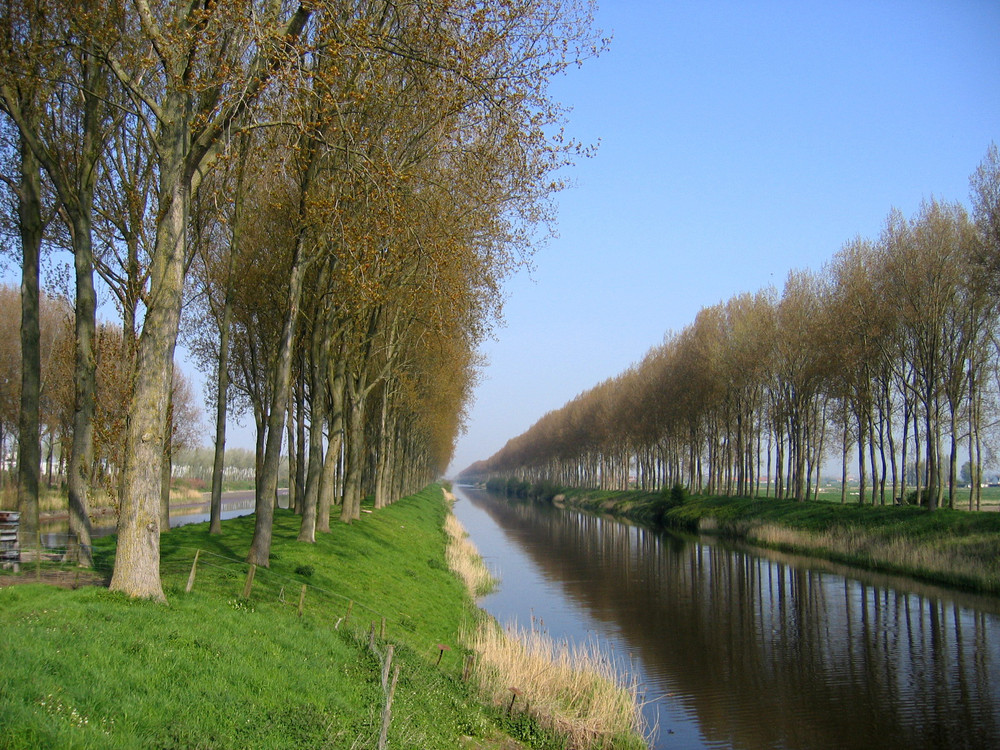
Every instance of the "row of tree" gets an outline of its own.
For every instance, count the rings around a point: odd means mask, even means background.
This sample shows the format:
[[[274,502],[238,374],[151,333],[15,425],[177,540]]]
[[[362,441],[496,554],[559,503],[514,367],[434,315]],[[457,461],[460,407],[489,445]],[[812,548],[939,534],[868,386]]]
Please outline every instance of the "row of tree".
[[[247,561],[267,566],[282,441],[293,443],[295,506],[303,513],[302,540],[324,527],[338,487],[344,521],[357,517],[365,488],[382,504],[444,470],[475,375],[475,348],[499,311],[502,279],[530,256],[530,243],[548,228],[550,195],[562,186],[552,173],[581,151],[561,134],[562,109],[546,93],[551,78],[604,46],[591,30],[591,3],[573,0],[420,0],[210,1],[102,0],[82,6],[60,0],[4,0],[0,28],[0,108],[4,113],[4,179],[13,197],[23,276],[20,503],[30,510],[38,441],[37,305],[40,249],[49,241],[73,253],[76,388],[68,484],[73,530],[86,537],[88,467],[93,464],[96,326],[95,272],[110,289],[123,318],[127,402],[118,483],[120,498],[117,552],[111,588],[162,600],[159,572],[160,503],[175,348],[182,325],[201,366],[215,382],[217,477],[221,476],[229,404],[252,411],[258,430],[256,529]],[[220,483],[213,486],[213,530],[217,530]]]
[[[993,145],[972,179],[972,216],[960,205],[929,200],[911,220],[892,211],[878,239],[854,238],[819,272],[792,272],[779,296],[773,289],[743,294],[701,311],[686,330],[670,334],[639,363],[549,413],[493,456],[464,470],[463,477],[515,476],[524,480],[548,480],[572,486],[660,488],[680,483],[695,491],[746,496],[768,494],[802,500],[817,493],[823,460],[840,454],[843,494],[847,488],[848,464],[855,461],[862,502],[883,503],[912,496],[933,507],[955,504],[960,463],[973,467],[969,507],[978,507],[979,470],[992,455],[988,438],[996,426],[1000,377],[1000,157]]]
[[[64,299],[41,293],[39,309],[40,356],[39,413],[43,480],[50,487],[64,486],[67,481],[67,461],[72,449],[74,405],[74,315],[72,306]],[[95,392],[93,457],[87,469],[89,485],[114,494],[117,487],[117,474],[123,462],[124,428],[128,398],[128,369],[124,364],[125,342],[121,326],[110,322],[98,324],[95,341]],[[18,453],[21,374],[20,328],[21,308],[20,290],[0,283],[0,485],[6,484]],[[173,453],[191,448],[201,437],[198,432],[200,417],[191,384],[180,370],[175,370],[171,398],[170,433],[165,460],[169,466]]]

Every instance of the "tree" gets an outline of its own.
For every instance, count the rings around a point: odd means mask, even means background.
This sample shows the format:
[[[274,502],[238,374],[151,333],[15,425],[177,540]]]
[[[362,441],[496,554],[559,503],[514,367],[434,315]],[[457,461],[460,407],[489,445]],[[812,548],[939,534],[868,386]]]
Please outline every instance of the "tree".
[[[117,555],[111,588],[136,596],[164,600],[159,574],[159,510],[163,448],[173,371],[172,365],[180,318],[183,284],[187,267],[186,225],[191,195],[214,162],[228,128],[253,105],[281,68],[298,55],[297,44],[313,11],[301,6],[282,16],[268,4],[241,2],[208,6],[153,6],[145,0],[136,0],[136,15],[124,23],[132,34],[103,49],[104,58],[126,90],[150,136],[157,165],[158,191],[156,235],[149,270],[149,291],[137,352],[134,390],[130,405],[122,482]],[[125,46],[126,38],[138,42],[139,48]]]
[[[994,142],[970,179],[973,217],[981,234],[981,242],[976,257],[979,272],[983,274],[987,286],[994,296],[1000,295],[1000,151]]]

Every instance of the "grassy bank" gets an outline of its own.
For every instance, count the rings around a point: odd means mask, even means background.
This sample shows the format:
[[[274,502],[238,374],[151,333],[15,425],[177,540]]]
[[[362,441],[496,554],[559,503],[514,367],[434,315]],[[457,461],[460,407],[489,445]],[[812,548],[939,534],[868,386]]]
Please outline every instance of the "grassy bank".
[[[583,509],[628,518],[642,524],[721,534],[761,546],[816,556],[876,570],[904,574],[934,582],[992,594],[1000,594],[1000,513],[940,509],[933,512],[914,506],[875,506],[822,502],[797,502],[788,500],[666,495],[634,491],[622,492],[571,490],[560,493],[555,501]]]
[[[314,545],[295,542],[299,518],[285,511],[276,511],[271,568],[257,570],[249,597],[242,597],[248,570],[242,562],[253,530],[253,516],[225,521],[222,536],[209,536],[206,523],[175,529],[162,537],[162,574],[169,605],[129,600],[97,586],[68,590],[32,583],[0,588],[0,742],[1,748],[377,748],[391,677],[383,688],[383,669],[391,646],[393,670],[399,668],[388,732],[389,748],[507,748],[510,735],[531,735],[535,747],[562,746],[529,720],[509,718],[503,708],[483,702],[471,681],[462,681],[466,653],[458,635],[482,617],[445,561],[444,505],[439,488],[431,488],[349,526],[338,525]],[[113,562],[113,539],[98,541],[97,564],[107,574]],[[184,592],[198,549],[198,564],[192,592]]]
[[[596,750],[626,750],[646,747],[647,728],[642,717],[638,684],[622,672],[594,642],[579,644],[553,640],[550,636],[535,629],[525,630],[514,624],[504,628],[490,618],[482,618],[462,631],[461,642],[475,653],[475,677],[484,695],[495,705],[506,705],[509,716],[523,715],[541,727],[565,739],[569,747]],[[490,573],[456,517],[450,514],[444,523],[449,540],[447,557],[452,568],[461,577],[471,595],[479,596],[489,592],[498,582]]]

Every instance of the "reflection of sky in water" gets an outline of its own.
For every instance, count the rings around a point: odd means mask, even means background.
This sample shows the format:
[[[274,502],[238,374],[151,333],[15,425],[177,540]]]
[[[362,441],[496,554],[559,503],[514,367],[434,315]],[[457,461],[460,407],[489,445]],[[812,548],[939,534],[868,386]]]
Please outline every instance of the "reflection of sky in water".
[[[210,504],[207,502],[198,504],[187,504],[170,509],[170,527],[175,528],[190,524],[210,521]],[[41,524],[42,544],[52,548],[65,546],[67,537],[68,522],[65,518],[57,520],[43,520]],[[221,515],[222,520],[243,516],[254,512],[254,502],[252,497],[232,500],[223,500]],[[117,533],[116,521],[113,514],[105,514],[94,519],[92,527],[92,538],[107,536]]]
[[[520,504],[494,503],[473,492],[454,509],[489,566],[504,578],[500,590],[480,603],[502,623],[514,618],[524,627],[538,617],[552,637],[584,641],[593,634],[620,658],[633,660],[661,729],[657,747],[773,748],[868,748],[876,738],[882,748],[1000,746],[1000,713],[995,694],[1000,678],[1000,598],[975,596],[810,559],[663,535],[582,514]]]
[[[647,722],[659,727],[653,748],[687,748],[712,747],[701,738],[697,722],[683,702],[658,686],[649,684],[640,654],[632,653],[615,621],[609,618],[597,619],[572,592],[589,584],[590,580],[586,568],[577,568],[575,578],[554,575],[535,563],[520,545],[531,544],[527,534],[521,534],[517,528],[502,526],[492,519],[487,511],[467,499],[458,487],[454,512],[467,531],[490,570],[501,579],[498,589],[480,600],[479,605],[503,624],[514,622],[523,629],[531,627],[533,619],[555,640],[568,639],[577,644],[597,642],[601,650],[624,668],[633,670],[641,684],[642,700],[647,701],[645,713]]]

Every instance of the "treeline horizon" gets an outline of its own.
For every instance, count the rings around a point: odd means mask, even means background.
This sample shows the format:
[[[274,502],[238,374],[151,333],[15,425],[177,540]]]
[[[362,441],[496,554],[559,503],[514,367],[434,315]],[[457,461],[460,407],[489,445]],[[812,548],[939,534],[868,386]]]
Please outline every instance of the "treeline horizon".
[[[75,399],[74,373],[75,355],[74,308],[69,300],[42,290],[38,310],[40,379],[39,388],[39,423],[44,480],[51,487],[66,482],[69,456],[72,452]],[[120,322],[99,321],[95,330],[94,347],[95,376],[92,453],[87,472],[90,485],[112,491],[117,485],[117,472],[123,464],[124,423],[128,401],[128,347]],[[22,311],[21,290],[0,282],[0,455],[5,463],[0,478],[0,485],[6,484],[9,458],[18,456],[22,369],[20,332]],[[190,381],[180,369],[174,369],[171,396],[170,433],[165,442],[165,459],[168,463],[174,453],[197,447],[200,439],[200,413]]]
[[[227,410],[247,412],[256,426],[256,527],[247,562],[267,567],[282,443],[292,457],[292,496],[306,543],[328,527],[331,505],[346,523],[359,518],[361,497],[374,493],[377,508],[411,492],[442,473],[451,457],[480,364],[476,347],[499,317],[504,279],[528,262],[536,244],[551,234],[552,196],[564,186],[557,170],[590,151],[562,134],[565,111],[547,92],[551,78],[599,53],[608,43],[591,28],[593,4],[587,0],[367,2],[336,0],[284,4],[254,0],[201,4],[100,1],[82,6],[60,0],[14,0],[0,18],[0,165],[5,244],[21,261],[22,291],[18,490],[24,539],[36,534],[41,435],[40,268],[43,253],[66,251],[73,257],[66,281],[74,324],[73,413],[67,472],[71,527],[86,557],[90,547],[88,500],[95,462],[95,409],[99,392],[97,284],[108,289],[122,320],[121,452],[107,462],[120,499],[117,550],[110,589],[163,601],[158,565],[163,487],[168,484],[174,353],[180,335],[214,390],[215,450],[211,530],[219,532]]]
[[[968,507],[978,509],[982,467],[993,459],[1000,398],[1000,155],[994,143],[970,179],[972,213],[960,204],[927,199],[911,219],[892,209],[878,238],[854,237],[819,271],[791,271],[781,293],[770,287],[702,309],[687,329],[670,333],[638,363],[551,411],[489,458],[472,464],[458,476],[468,479],[504,478],[588,488],[657,490],[679,485],[692,492],[726,495],[815,498],[824,459],[840,456],[842,501],[846,500],[849,461],[857,472],[860,503],[921,502],[930,508],[955,507],[961,464],[971,476]]]

